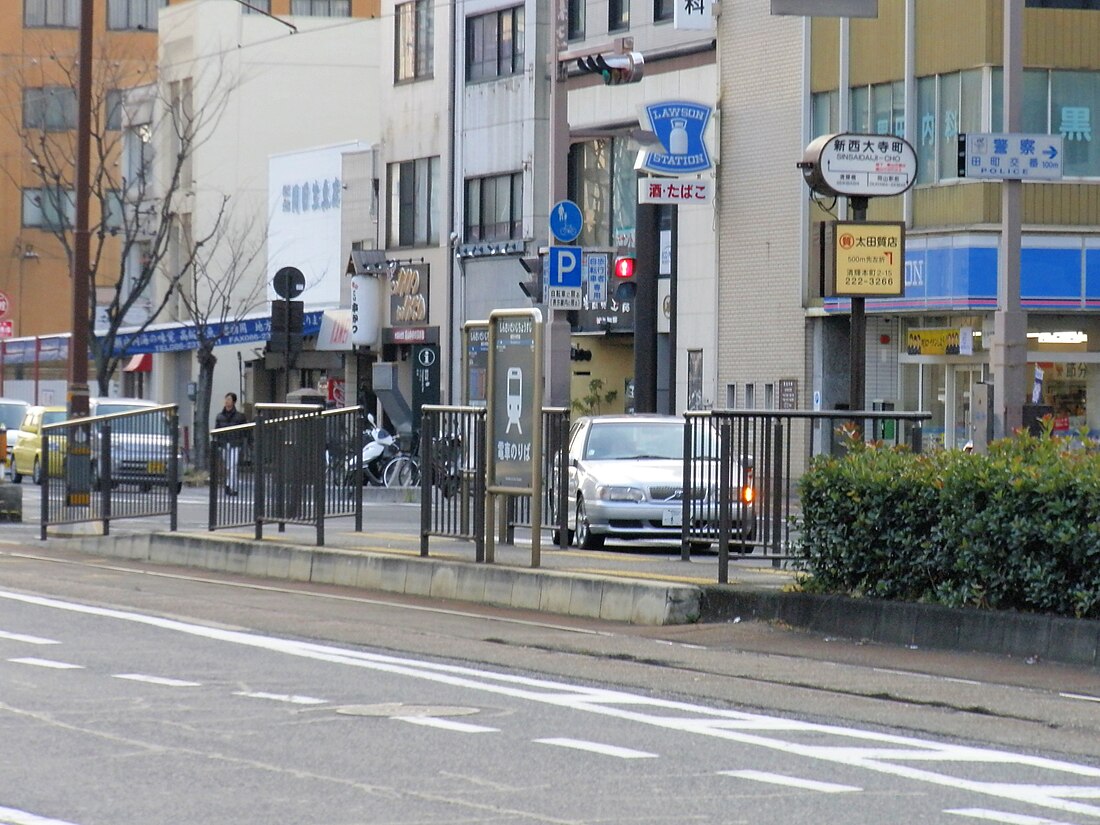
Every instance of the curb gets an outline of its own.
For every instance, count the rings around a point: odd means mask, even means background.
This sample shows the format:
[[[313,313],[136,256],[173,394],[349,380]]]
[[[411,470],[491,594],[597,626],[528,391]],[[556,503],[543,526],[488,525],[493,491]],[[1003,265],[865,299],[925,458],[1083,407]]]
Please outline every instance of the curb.
[[[910,647],[974,652],[1093,667],[1100,666],[1100,621],[1004,611],[993,611],[823,595],[709,586],[703,588],[700,622],[723,622],[741,619],[781,622],[794,628],[847,638]]]
[[[68,544],[87,554],[266,578],[344,586],[422,597],[446,599],[643,625],[685,624],[699,621],[702,590],[696,586],[575,574],[323,548],[306,548],[294,545],[215,536],[207,537],[176,533],[157,533],[114,536],[72,537]]]

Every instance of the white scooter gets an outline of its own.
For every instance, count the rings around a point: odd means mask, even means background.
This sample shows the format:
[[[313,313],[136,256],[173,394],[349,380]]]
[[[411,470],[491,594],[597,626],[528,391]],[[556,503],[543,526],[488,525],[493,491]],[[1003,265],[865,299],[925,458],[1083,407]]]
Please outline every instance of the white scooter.
[[[393,457],[398,454],[399,448],[395,437],[375,422],[373,415],[368,414],[367,418],[369,425],[368,429],[364,432],[364,445],[362,453],[363,481],[365,485],[384,486],[384,471],[386,466]]]

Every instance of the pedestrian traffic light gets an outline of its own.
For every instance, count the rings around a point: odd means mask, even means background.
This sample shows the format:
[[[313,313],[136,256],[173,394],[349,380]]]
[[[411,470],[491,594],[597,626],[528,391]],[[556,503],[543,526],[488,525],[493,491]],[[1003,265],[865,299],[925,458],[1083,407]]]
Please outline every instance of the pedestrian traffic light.
[[[522,267],[532,277],[519,283],[520,288],[531,301],[537,304],[543,302],[543,260],[541,256],[527,256],[519,259]]]
[[[584,72],[601,74],[606,85],[620,85],[640,82],[644,75],[644,56],[639,52],[632,51],[622,54],[616,54],[606,55],[600,54],[582,57],[577,60],[577,67]]]
[[[304,302],[296,300],[273,300],[271,304],[271,330],[267,348],[272,352],[293,353],[301,352],[302,347],[304,312]]]
[[[637,292],[637,286],[634,278],[636,261],[633,254],[619,254],[614,261],[613,272],[615,279],[614,296],[617,301],[626,302],[633,300]]]

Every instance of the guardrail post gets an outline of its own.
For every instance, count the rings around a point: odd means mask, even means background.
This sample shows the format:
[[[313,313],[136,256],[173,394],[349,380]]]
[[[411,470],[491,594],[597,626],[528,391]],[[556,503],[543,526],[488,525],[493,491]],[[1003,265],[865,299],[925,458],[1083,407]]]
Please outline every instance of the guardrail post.
[[[267,508],[266,506],[267,484],[265,461],[267,448],[267,432],[266,417],[262,412],[257,419],[254,434],[254,452],[253,456],[254,478],[254,490],[253,515],[255,522],[255,538],[260,541],[263,537],[263,523]]]
[[[419,440],[421,469],[421,520],[420,555],[426,558],[429,554],[429,537],[432,527],[433,504],[432,495],[432,443],[435,430],[435,413],[431,410],[423,410],[422,414]]]
[[[107,536],[113,508],[113,452],[112,448],[113,434],[110,422],[105,420],[100,429],[101,436],[102,452],[100,459],[100,470],[99,474],[103,533]],[[175,530],[174,526],[170,529]]]
[[[43,461],[47,462],[42,478],[40,509],[40,540],[45,541],[47,538],[47,528],[49,516],[49,477],[50,477],[48,464],[49,454],[49,439],[47,431],[44,428],[41,432],[42,452]]]
[[[486,429],[486,417],[483,409],[474,414],[474,442],[475,457],[474,464],[475,468],[473,505],[475,553],[475,562],[486,562],[485,505],[487,480]]]
[[[694,448],[695,443],[694,432],[696,419],[685,415],[683,433],[683,463],[681,505],[681,561],[690,561],[691,551],[690,533],[691,529],[691,509],[693,502],[693,470],[696,466]],[[703,500],[699,503],[705,507],[707,502]]]
[[[170,532],[176,532],[178,527],[178,492],[180,488],[180,471],[178,458],[179,452],[179,432],[178,407],[166,413],[170,439],[168,463],[169,506]]]
[[[768,519],[770,525],[769,546],[765,548],[765,553],[770,551],[776,554],[780,553],[782,526],[782,507],[784,487],[783,480],[783,463],[785,444],[782,419],[777,418],[774,423],[772,440],[773,448],[773,458],[769,481],[771,513]]]
[[[324,546],[325,538],[325,488],[324,459],[325,421],[320,411],[306,420],[306,429],[309,434],[309,458],[308,465],[313,469],[309,474],[301,478],[302,483],[312,482],[313,506],[316,523],[316,546]]]
[[[720,427],[719,492],[719,560],[718,583],[727,584],[729,580],[730,503],[730,496],[732,492],[731,474],[732,462],[732,443],[729,419],[722,419]]]

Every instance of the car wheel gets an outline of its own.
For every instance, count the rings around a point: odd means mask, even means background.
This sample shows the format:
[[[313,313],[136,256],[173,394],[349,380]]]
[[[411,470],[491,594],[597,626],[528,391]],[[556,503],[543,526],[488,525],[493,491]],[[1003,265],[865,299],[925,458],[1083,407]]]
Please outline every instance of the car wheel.
[[[560,544],[561,534],[560,530],[553,530],[551,536],[552,544],[556,545]],[[566,547],[574,542],[574,531],[570,529],[566,531]]]
[[[42,485],[43,481],[43,477],[41,465],[39,459],[36,457],[33,462],[32,473],[31,477],[34,484],[38,485]]]
[[[94,491],[101,491],[101,480],[98,471],[97,463],[92,462],[90,471],[91,481],[91,489]]]
[[[605,537],[601,535],[592,535],[590,528],[583,498],[578,498],[576,509],[576,521],[575,540],[578,547],[587,550],[600,550],[604,545]]]
[[[13,460],[11,464],[11,481],[17,484],[21,483],[23,478],[23,474],[17,471]]]
[[[690,542],[691,552],[704,552],[710,549],[712,545],[711,541],[694,541]]]

